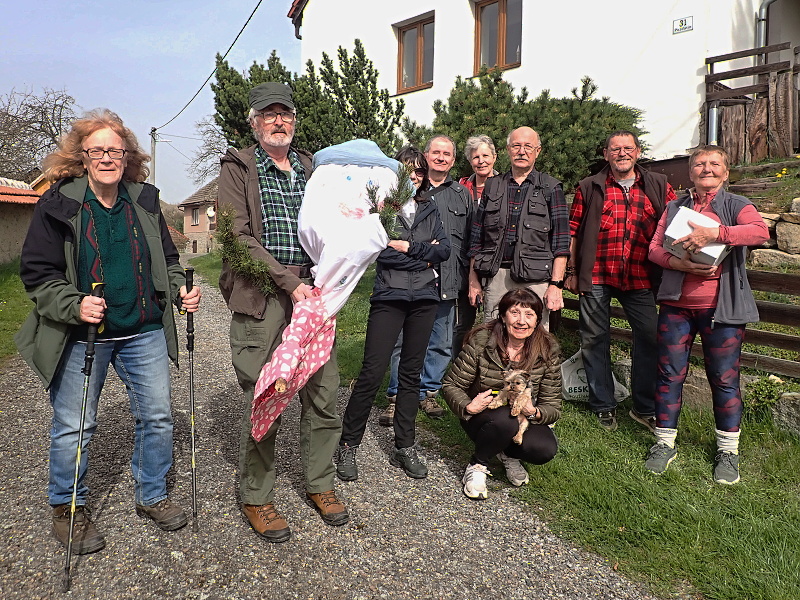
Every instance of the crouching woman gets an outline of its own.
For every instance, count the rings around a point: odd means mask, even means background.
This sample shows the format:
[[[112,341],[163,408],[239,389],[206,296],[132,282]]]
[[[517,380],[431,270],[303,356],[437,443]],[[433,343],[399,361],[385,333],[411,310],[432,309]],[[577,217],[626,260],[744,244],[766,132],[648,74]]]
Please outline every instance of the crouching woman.
[[[507,291],[498,304],[498,317],[472,330],[468,335],[463,349],[454,362],[443,382],[444,397],[451,410],[459,417],[461,425],[476,447],[462,479],[464,494],[473,499],[487,498],[486,478],[492,458],[496,456],[504,465],[508,479],[514,486],[521,486],[529,482],[528,472],[521,461],[541,465],[551,460],[557,452],[557,439],[549,426],[561,416],[561,376],[558,344],[554,337],[541,325],[543,306],[539,296],[527,289]],[[530,422],[519,445],[513,441],[520,424],[507,405],[496,408],[487,408],[503,385],[505,373],[519,368],[528,374],[531,399],[524,404],[520,413]]]

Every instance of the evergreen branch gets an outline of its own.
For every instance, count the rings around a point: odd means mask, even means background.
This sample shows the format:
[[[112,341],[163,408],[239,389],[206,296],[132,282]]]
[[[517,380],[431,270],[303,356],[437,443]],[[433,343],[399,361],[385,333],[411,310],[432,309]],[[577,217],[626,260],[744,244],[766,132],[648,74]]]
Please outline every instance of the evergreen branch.
[[[377,213],[381,222],[390,240],[399,239],[399,234],[396,230],[397,215],[414,193],[414,188],[410,181],[410,167],[400,162],[397,172],[397,178],[395,182],[389,189],[383,200],[378,197],[378,186],[368,183],[366,191],[370,208],[369,214]]]
[[[215,237],[221,248],[221,257],[223,261],[227,261],[232,271],[247,280],[257,288],[266,296],[276,293],[277,289],[270,275],[270,267],[262,260],[253,258],[246,244],[239,239],[233,232],[233,224],[236,212],[231,205],[227,204],[220,207],[217,217],[217,231]]]

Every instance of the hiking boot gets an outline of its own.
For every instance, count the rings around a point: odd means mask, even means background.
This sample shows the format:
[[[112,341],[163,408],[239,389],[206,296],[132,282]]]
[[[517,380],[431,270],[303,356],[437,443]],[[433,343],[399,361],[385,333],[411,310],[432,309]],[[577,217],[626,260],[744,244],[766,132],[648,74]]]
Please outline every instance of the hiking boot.
[[[188,519],[182,508],[173,504],[168,498],[150,506],[136,505],[136,511],[139,516],[143,518],[150,517],[162,530],[169,531],[178,530],[187,524]]]
[[[648,452],[646,459],[645,468],[652,473],[657,474],[661,474],[665,472],[671,462],[675,459],[677,452],[676,448],[671,448],[667,445],[659,442],[652,446]]]
[[[723,451],[716,454],[713,476],[716,483],[727,485],[732,485],[736,483],[740,480],[739,471],[739,455],[727,451]]]
[[[337,450],[336,471],[338,477],[344,481],[353,481],[358,479],[358,473],[355,455],[359,446],[348,446],[347,444],[338,446]]]
[[[287,522],[283,516],[276,510],[274,504],[270,503],[265,505],[256,505],[242,504],[242,511],[251,526],[257,534],[271,542],[276,543],[287,541],[290,537],[291,533]]]
[[[475,500],[486,499],[488,495],[486,484],[486,477],[491,475],[489,469],[481,463],[468,465],[462,478],[463,488],[463,493],[468,497]]]
[[[394,466],[402,468],[408,477],[419,479],[427,477],[428,473],[427,467],[418,454],[415,445],[407,448],[396,448],[389,462]]]
[[[643,425],[653,433],[655,433],[656,421],[655,415],[646,416],[639,413],[634,409],[629,410],[629,416],[635,421]]]
[[[346,524],[349,520],[350,516],[344,504],[337,499],[333,490],[313,494],[307,493],[308,500],[317,511],[325,523],[332,526],[338,526]]]
[[[101,550],[105,545],[104,539],[90,519],[89,509],[82,505],[75,507],[73,533],[72,554],[79,555],[92,553]],[[69,540],[69,527],[71,508],[70,503],[54,506],[52,515],[54,536],[66,547]]]
[[[502,452],[497,455],[497,456],[505,468],[506,475],[510,483],[516,487],[519,487],[528,483],[529,481],[529,474],[522,464],[520,460],[509,457]]]
[[[391,396],[387,396],[388,406],[380,413],[378,420],[380,426],[389,427],[393,425],[396,401],[396,394]]]
[[[420,402],[420,407],[429,418],[437,419],[443,417],[444,413],[444,409],[436,402],[436,396],[438,395],[438,391],[425,391],[425,397]]]
[[[607,431],[612,432],[616,430],[618,426],[616,418],[615,411],[609,411],[597,413],[598,422],[601,427]]]

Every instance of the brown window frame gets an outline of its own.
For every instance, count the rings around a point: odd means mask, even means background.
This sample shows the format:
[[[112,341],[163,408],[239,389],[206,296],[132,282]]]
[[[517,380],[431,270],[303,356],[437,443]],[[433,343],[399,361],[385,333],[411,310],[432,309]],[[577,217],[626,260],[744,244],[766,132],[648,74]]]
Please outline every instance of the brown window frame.
[[[433,82],[421,82],[423,75],[424,43],[423,32],[424,26],[433,23],[435,29],[435,20],[434,16],[427,16],[397,28],[398,46],[397,77],[397,95],[429,88],[433,87]],[[417,29],[416,50],[416,65],[417,81],[413,86],[403,87],[403,81],[404,33],[413,29]]]
[[[497,65],[487,65],[490,70],[498,69],[503,70],[519,67],[521,64],[521,60],[513,63],[505,63],[505,55],[507,31],[507,4],[508,0],[480,0],[475,2],[475,28],[474,51],[474,75],[478,75],[482,67],[481,60],[481,12],[483,8],[493,4],[498,4],[498,19],[497,52]]]

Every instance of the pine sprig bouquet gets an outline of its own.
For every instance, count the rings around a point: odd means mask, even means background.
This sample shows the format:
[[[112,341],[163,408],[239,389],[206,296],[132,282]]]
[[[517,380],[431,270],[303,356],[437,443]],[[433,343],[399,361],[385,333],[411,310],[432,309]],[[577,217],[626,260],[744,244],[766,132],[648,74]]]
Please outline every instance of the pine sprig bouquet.
[[[217,217],[217,229],[216,238],[221,248],[221,257],[223,261],[227,261],[234,273],[245,278],[266,296],[275,293],[277,289],[269,273],[269,266],[264,261],[253,258],[246,244],[239,239],[233,232],[233,224],[235,216],[235,211],[231,205],[227,204],[220,207]]]
[[[400,162],[397,172],[397,180],[390,188],[384,198],[379,198],[379,187],[369,183],[366,188],[370,214],[377,213],[382,224],[390,240],[399,239],[399,234],[396,229],[397,216],[402,208],[414,194],[414,187],[410,182],[410,176],[411,168]]]

